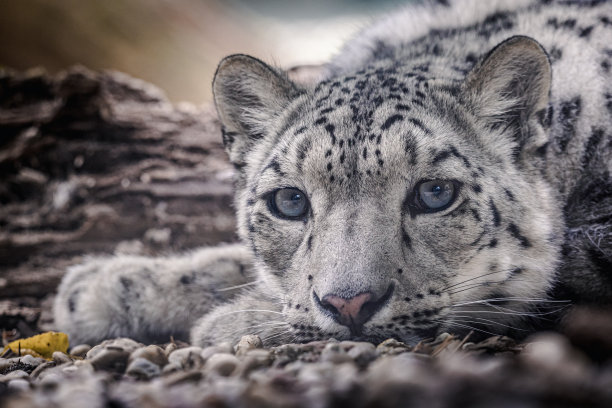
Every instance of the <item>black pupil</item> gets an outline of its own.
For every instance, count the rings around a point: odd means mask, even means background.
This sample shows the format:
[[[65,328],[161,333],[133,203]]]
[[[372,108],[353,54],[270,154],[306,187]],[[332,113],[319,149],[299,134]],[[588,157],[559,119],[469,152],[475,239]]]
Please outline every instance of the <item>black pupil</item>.
[[[436,185],[432,187],[431,191],[435,196],[439,196],[442,192],[442,187],[440,185]]]
[[[297,193],[296,193],[292,195],[291,200],[295,202],[296,201],[298,201],[302,199],[302,198],[301,194]]]

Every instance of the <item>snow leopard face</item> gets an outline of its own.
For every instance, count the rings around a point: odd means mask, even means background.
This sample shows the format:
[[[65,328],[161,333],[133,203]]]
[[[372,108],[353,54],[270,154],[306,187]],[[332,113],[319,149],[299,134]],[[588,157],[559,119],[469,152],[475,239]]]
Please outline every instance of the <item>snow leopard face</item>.
[[[412,343],[443,330],[461,331],[468,328],[490,332],[512,325],[526,313],[534,300],[543,298],[552,284],[560,243],[562,222],[554,195],[542,175],[551,69],[545,52],[532,38],[514,36],[497,47],[475,64],[475,60],[460,80],[419,63],[399,65],[384,59],[361,70],[305,89],[289,81],[283,74],[253,58],[242,55],[229,56],[219,65],[214,84],[215,100],[224,129],[224,142],[238,173],[236,199],[240,235],[254,253],[260,275],[271,295],[283,304],[283,319],[290,324],[292,337],[299,342],[329,337],[377,340],[393,337]]]

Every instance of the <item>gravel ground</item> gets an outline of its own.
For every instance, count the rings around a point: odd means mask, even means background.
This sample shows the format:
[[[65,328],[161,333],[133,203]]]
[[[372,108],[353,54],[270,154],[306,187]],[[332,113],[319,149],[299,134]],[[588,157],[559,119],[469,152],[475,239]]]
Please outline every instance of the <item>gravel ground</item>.
[[[509,338],[497,336],[475,343],[446,333],[412,347],[391,339],[377,345],[372,343],[330,340],[265,348],[257,336],[246,336],[236,345],[224,343],[202,349],[179,341],[157,345],[145,345],[126,338],[107,340],[95,346],[74,345],[67,354],[55,352],[51,361],[29,356],[1,358],[0,366],[0,405],[4,407],[355,407],[393,407],[397,406],[440,407],[612,407],[612,314],[579,310],[569,317],[563,333],[541,333],[520,344]]]

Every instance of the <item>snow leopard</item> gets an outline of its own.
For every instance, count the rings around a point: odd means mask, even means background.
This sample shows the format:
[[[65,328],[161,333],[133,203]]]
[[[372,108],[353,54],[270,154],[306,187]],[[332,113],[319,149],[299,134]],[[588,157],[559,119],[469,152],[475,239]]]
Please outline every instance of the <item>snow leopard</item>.
[[[248,55],[230,55],[220,62],[213,81],[214,100],[222,127],[222,138],[235,172],[235,204],[241,243],[203,249],[168,257],[119,256],[93,259],[69,269],[59,288],[54,309],[57,328],[69,334],[73,342],[96,342],[105,338],[126,336],[143,341],[165,341],[171,336],[202,346],[258,334],[267,346],[332,338],[378,342],[390,337],[411,345],[444,332],[521,335],[556,324],[563,311],[577,304],[612,304],[612,184],[610,180],[612,117],[612,3],[607,1],[535,0],[501,1],[441,0],[413,4],[374,23],[349,40],[309,83],[292,80],[285,71]]]

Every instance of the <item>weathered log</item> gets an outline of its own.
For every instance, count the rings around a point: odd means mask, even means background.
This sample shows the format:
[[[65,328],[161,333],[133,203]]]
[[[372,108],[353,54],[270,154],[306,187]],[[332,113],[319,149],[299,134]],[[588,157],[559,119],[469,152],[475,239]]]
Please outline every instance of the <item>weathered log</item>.
[[[54,76],[38,71],[23,73],[0,71],[0,298],[27,296],[42,297],[54,290],[67,266],[78,261],[85,254],[107,254],[121,252],[152,254],[186,250],[197,246],[235,240],[235,225],[231,202],[231,168],[223,151],[218,123],[212,106],[195,107],[189,104],[171,105],[160,90],[149,84],[117,72],[93,72],[80,66]]]

